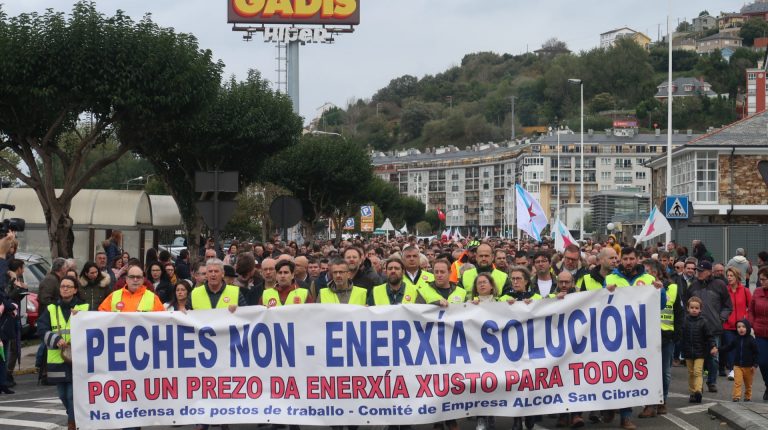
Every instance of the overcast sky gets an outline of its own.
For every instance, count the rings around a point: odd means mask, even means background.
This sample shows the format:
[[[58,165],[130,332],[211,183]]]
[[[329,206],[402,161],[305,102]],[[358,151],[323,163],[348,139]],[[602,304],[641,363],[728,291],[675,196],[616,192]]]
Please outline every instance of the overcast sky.
[[[573,51],[588,50],[598,45],[600,33],[626,26],[646,33],[654,40],[665,31],[669,0],[580,0],[548,0],[538,1],[504,0],[360,0],[361,22],[354,33],[340,35],[334,45],[307,45],[300,48],[300,111],[306,122],[317,115],[317,109],[328,101],[344,108],[350,99],[369,98],[392,79],[407,74],[421,77],[427,74],[435,74],[460,63],[465,54],[481,51],[517,54],[535,50],[546,40],[552,37],[565,41]],[[270,81],[277,81],[276,45],[264,43],[259,34],[250,42],[243,42],[241,32],[233,32],[226,16],[226,0],[97,0],[97,7],[108,15],[120,8],[136,20],[149,11],[158,24],[196,35],[202,48],[212,49],[215,58],[226,63],[226,74],[244,78],[249,67],[257,69]],[[706,8],[714,17],[721,12],[736,12],[744,5],[744,1],[718,0],[676,1],[672,2],[673,25],[685,18],[689,20]],[[0,0],[6,13],[10,16],[52,8],[69,12],[74,0]]]

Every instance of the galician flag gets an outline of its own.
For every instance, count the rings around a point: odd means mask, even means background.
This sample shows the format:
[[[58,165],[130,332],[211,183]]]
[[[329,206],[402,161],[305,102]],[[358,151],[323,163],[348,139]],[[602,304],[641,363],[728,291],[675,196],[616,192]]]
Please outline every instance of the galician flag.
[[[646,241],[658,236],[666,233],[672,230],[672,228],[668,221],[658,209],[656,206],[653,207],[639,235],[634,236],[637,242]]]
[[[537,241],[541,241],[541,233],[548,223],[545,213],[540,204],[522,187],[518,184],[515,185],[517,198],[516,201],[517,223],[517,227],[536,239]]]
[[[576,240],[572,236],[570,232],[566,226],[558,218],[553,228],[554,240],[554,245],[556,250],[560,252],[564,252],[565,248],[572,244],[576,244]]]

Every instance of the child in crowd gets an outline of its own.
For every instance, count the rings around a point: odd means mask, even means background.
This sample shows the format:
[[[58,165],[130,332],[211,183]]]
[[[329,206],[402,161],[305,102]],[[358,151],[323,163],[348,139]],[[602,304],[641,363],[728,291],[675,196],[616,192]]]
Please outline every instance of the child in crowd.
[[[734,365],[734,382],[732,394],[732,398],[734,402],[739,402],[742,397],[742,384],[744,387],[744,402],[751,401],[752,391],[752,383],[754,375],[754,370],[757,366],[758,346],[756,341],[751,334],[752,329],[750,323],[746,319],[736,322],[736,329],[738,337],[719,349],[724,352],[735,350]]]
[[[698,297],[694,296],[689,299],[687,305],[688,314],[684,320],[682,334],[682,354],[688,368],[689,381],[690,403],[701,403],[702,399],[702,380],[704,360],[708,352],[713,355],[717,354],[714,338],[704,319],[700,315],[703,304],[702,300]]]

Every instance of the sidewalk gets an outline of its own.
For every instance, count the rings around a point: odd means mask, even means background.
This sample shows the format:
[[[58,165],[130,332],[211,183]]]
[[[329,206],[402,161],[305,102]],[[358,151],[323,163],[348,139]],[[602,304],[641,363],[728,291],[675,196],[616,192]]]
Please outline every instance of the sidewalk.
[[[708,409],[709,413],[723,420],[736,429],[743,430],[747,430],[768,429],[768,403],[764,403],[761,396],[753,402],[725,402],[714,405]]]

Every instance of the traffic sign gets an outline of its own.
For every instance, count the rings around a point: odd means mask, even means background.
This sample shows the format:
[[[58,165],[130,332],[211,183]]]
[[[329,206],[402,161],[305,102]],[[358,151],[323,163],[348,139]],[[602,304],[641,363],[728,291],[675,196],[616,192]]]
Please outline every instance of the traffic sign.
[[[687,196],[666,196],[666,207],[665,214],[667,219],[687,219],[690,217],[689,208],[689,201]]]

